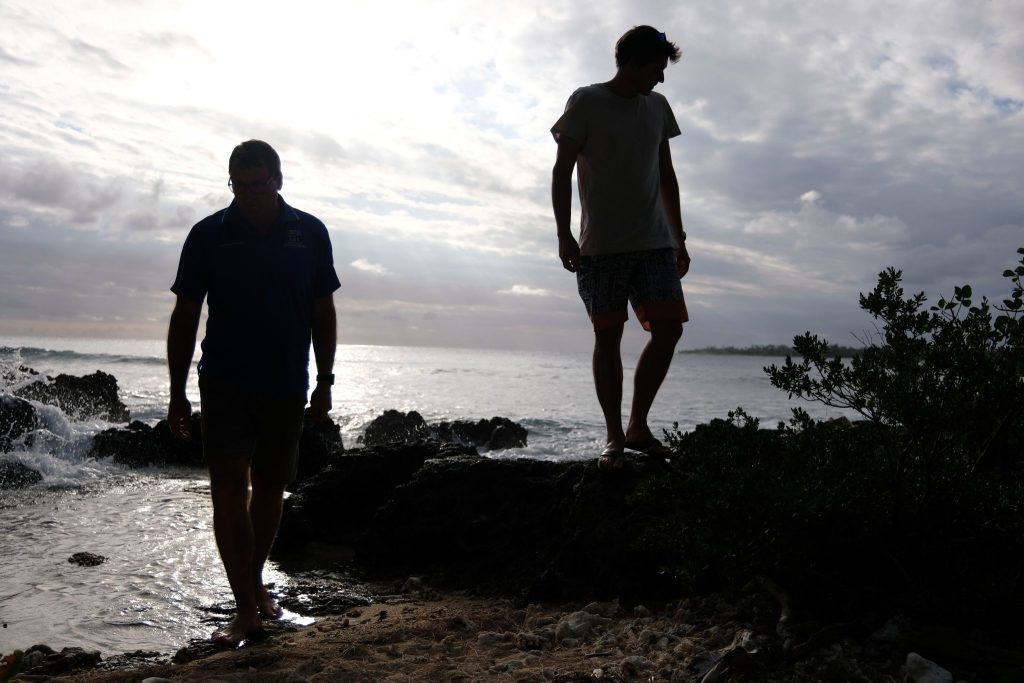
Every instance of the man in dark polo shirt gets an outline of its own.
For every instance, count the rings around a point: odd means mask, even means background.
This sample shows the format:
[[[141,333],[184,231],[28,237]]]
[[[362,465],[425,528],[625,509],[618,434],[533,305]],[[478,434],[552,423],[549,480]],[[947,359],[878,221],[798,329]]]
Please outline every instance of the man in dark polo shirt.
[[[309,400],[313,420],[326,420],[330,408],[336,338],[336,318],[332,294],[340,286],[333,264],[329,235],[321,220],[290,207],[279,194],[283,179],[278,154],[266,142],[251,140],[236,146],[229,159],[229,185],[235,197],[231,205],[195,224],[185,242],[172,290],[177,296],[168,331],[168,359],[171,389],[168,420],[172,434],[189,439],[191,406],[185,394],[204,297],[209,308],[199,367],[203,449],[210,473],[215,538],[236,603],[237,614],[228,627],[213,634],[213,640],[235,646],[260,629],[264,618],[278,618],[281,610],[263,584],[262,572],[280,522],[284,489],[295,477],[308,382],[309,347],[312,340],[318,378]]]

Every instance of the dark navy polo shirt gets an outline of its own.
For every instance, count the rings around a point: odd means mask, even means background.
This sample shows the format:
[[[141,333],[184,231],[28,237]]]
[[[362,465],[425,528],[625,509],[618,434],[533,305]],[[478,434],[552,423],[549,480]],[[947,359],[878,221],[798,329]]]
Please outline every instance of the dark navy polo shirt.
[[[341,286],[333,264],[332,247],[327,229],[318,218],[295,209],[279,198],[280,211],[270,231],[264,235],[253,234],[235,203],[195,224],[185,241],[175,281],[170,290],[181,297],[200,302],[207,296],[208,316],[199,369],[200,375],[226,379],[252,391],[305,393],[307,389],[313,299],[329,295]]]

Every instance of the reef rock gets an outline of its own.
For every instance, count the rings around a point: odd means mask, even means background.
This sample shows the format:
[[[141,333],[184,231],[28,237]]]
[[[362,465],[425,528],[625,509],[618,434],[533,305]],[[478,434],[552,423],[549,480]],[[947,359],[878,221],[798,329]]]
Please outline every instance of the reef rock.
[[[374,446],[401,443],[409,444],[428,438],[431,433],[425,421],[417,411],[411,411],[405,414],[395,410],[387,410],[382,414],[369,423],[359,441],[368,446]]]
[[[390,500],[396,488],[409,481],[428,459],[458,455],[477,456],[473,447],[445,446],[435,442],[418,443],[354,449],[332,460],[323,470],[299,484],[292,495],[285,502],[285,512],[274,549],[275,553],[299,550],[308,542],[315,541],[340,546],[353,547],[378,509]]]
[[[87,552],[78,552],[68,558],[68,562],[83,567],[92,567],[97,566],[105,562],[107,558],[104,556]]]
[[[296,489],[287,502],[275,554],[300,554],[312,543],[345,547],[361,568],[378,575],[425,575],[434,585],[500,594],[520,594],[537,600],[572,599],[586,595],[628,598],[667,594],[674,588],[661,570],[666,560],[646,551],[638,540],[658,520],[630,500],[631,493],[645,480],[664,473],[654,465],[635,458],[629,469],[611,474],[598,471],[592,462],[549,462],[526,459],[493,459],[479,456],[472,447],[431,442],[353,449]]]
[[[288,489],[293,490],[296,485],[324,469],[334,458],[344,452],[344,448],[340,433],[340,426],[329,419],[321,423],[314,423],[307,417],[304,423],[299,448],[298,470],[296,480]]]
[[[154,428],[140,421],[133,421],[125,428],[113,428],[102,431],[93,438],[89,456],[96,458],[111,458],[114,462],[134,467],[177,465],[198,467],[203,465],[200,413],[196,412],[192,415],[191,426],[191,440],[184,441],[172,435],[166,421],[162,419]]]
[[[75,671],[91,669],[97,666],[101,661],[101,654],[97,651],[89,651],[76,647],[66,647],[58,652],[44,644],[37,644],[25,650],[21,659],[21,676],[16,680],[46,680],[50,677]]]
[[[139,421],[132,421],[127,427],[106,429],[94,437],[89,454],[93,458],[111,458],[114,462],[132,467],[167,466],[203,467],[201,413],[194,412],[191,419],[191,439],[185,442],[171,434],[166,420],[161,420],[154,428]],[[344,450],[340,436],[340,429],[332,420],[319,425],[307,420],[303,428],[301,439],[297,482],[319,471],[333,458]]]
[[[7,489],[18,489],[33,485],[41,481],[43,477],[39,472],[21,463],[13,461],[0,461],[0,490]]]
[[[493,417],[487,421],[482,419],[475,423],[467,421],[443,422],[432,428],[434,436],[437,440],[471,444],[485,450],[493,450],[526,447],[528,433],[525,428],[513,421],[503,417]]]
[[[388,410],[370,422],[359,441],[368,446],[377,446],[393,444],[409,444],[427,440],[470,445],[487,450],[526,447],[528,432],[524,427],[507,418],[499,417],[474,422],[459,420],[452,422],[444,421],[436,425],[429,425],[417,411],[411,411],[404,414],[396,410]]]
[[[35,409],[28,401],[2,393],[0,397],[0,452],[10,452],[13,448],[15,443],[27,433],[39,428],[39,419]]]
[[[126,406],[119,398],[117,381],[115,377],[101,371],[82,377],[60,374],[53,378],[47,377],[17,389],[15,395],[25,399],[33,400],[60,408],[68,417],[74,420],[101,419],[110,422],[129,422],[129,413]]]

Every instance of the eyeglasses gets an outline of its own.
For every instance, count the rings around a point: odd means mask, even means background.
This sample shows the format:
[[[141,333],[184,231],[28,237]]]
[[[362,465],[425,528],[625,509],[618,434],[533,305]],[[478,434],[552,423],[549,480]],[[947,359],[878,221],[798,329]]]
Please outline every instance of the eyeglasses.
[[[227,183],[229,188],[236,194],[241,192],[258,193],[262,193],[270,191],[274,187],[275,177],[270,177],[265,180],[246,182],[237,182],[230,178]]]

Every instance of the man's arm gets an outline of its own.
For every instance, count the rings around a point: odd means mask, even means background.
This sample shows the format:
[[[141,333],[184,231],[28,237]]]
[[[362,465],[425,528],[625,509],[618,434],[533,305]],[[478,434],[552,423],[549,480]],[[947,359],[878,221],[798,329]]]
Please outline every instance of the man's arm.
[[[679,277],[685,276],[689,269],[690,260],[685,243],[680,203],[679,186],[672,162],[669,141],[663,140],[659,148],[660,195],[675,240],[679,246],[676,250],[676,258]]]
[[[168,425],[173,435],[188,440],[191,435],[191,405],[186,396],[186,387],[189,370],[191,366],[202,307],[202,301],[195,301],[178,295],[171,315],[167,338],[167,355],[170,379],[170,399],[168,411]]]
[[[552,173],[552,183],[551,187],[552,203],[556,223],[559,246],[559,256],[565,269],[571,272],[577,272],[580,253],[579,245],[571,231],[572,173],[581,147],[580,143],[561,134],[558,139],[556,160]]]
[[[318,375],[332,375],[337,341],[336,314],[332,294],[313,300],[311,331],[313,351]],[[315,423],[325,421],[332,406],[331,385],[328,381],[322,382],[318,380],[310,397],[310,412]]]

